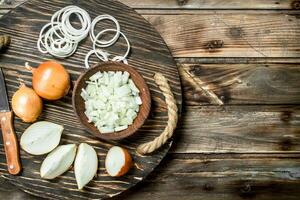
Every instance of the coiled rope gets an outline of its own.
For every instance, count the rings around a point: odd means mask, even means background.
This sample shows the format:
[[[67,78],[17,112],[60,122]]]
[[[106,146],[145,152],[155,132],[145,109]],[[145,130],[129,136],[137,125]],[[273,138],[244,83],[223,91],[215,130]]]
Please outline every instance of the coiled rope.
[[[141,154],[146,154],[154,152],[156,150],[166,143],[167,140],[172,137],[174,131],[177,125],[178,117],[178,110],[177,106],[176,101],[170,87],[166,78],[160,73],[155,73],[154,78],[155,82],[163,93],[167,105],[168,115],[168,120],[167,125],[162,133],[157,137],[153,140],[140,145],[137,148],[137,152]]]

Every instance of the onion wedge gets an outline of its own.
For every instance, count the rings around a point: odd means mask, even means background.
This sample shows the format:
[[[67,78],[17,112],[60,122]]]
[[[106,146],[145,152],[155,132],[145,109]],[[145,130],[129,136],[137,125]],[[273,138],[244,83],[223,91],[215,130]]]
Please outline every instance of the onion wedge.
[[[48,155],[43,162],[41,166],[40,173],[41,177],[45,179],[53,179],[62,174],[69,169],[73,162],[75,158],[76,152],[76,145],[74,144],[69,144],[67,145],[63,145],[59,146]]]
[[[79,189],[81,189],[92,180],[95,175],[96,175],[98,166],[98,161],[97,154],[93,147],[85,143],[81,143],[78,148],[78,149],[74,165],[75,176],[78,188]]]
[[[60,125],[53,123],[45,121],[41,121],[33,124],[26,129],[22,135],[20,141],[20,145],[23,150],[33,155],[42,155],[48,153],[58,146],[64,128]]]

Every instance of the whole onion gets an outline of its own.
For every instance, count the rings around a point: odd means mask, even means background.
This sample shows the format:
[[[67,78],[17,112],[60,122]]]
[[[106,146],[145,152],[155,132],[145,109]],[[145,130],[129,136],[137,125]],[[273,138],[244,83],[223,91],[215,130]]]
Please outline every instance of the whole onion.
[[[38,118],[42,111],[42,101],[40,97],[38,96],[34,90],[28,87],[24,84],[21,84],[20,88],[15,92],[12,98],[12,108],[15,114],[25,122],[34,122]]]
[[[49,100],[57,100],[65,96],[68,92],[70,88],[70,78],[68,73],[64,67],[60,64],[54,61],[48,61],[41,63],[38,68],[33,68],[29,67],[33,74],[32,81],[33,88],[38,95],[43,98]]]

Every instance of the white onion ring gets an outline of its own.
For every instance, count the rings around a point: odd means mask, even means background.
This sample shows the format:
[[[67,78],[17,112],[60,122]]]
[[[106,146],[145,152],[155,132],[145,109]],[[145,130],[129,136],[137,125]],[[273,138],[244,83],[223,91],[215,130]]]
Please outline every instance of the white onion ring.
[[[86,38],[89,33],[90,28],[91,24],[91,20],[89,14],[84,10],[76,6],[68,6],[54,13],[51,19],[51,22],[47,24],[41,29],[37,43],[37,47],[40,52],[44,53],[48,53],[56,57],[63,58],[70,56],[75,53],[79,42],[85,38]],[[71,14],[75,14],[78,17],[81,24],[81,28],[77,29],[72,26],[70,19]]]
[[[62,58],[67,57],[71,55],[76,51],[78,44],[79,43],[73,43],[63,37],[59,36],[56,30],[59,30],[60,24],[56,23],[53,27],[52,25],[54,25],[50,23],[48,24],[47,24],[43,27],[38,40],[38,44],[37,45],[39,50],[43,53],[48,53],[56,57]],[[51,24],[51,28],[49,28],[43,35],[43,33]],[[42,49],[43,46],[45,50]]]
[[[85,61],[85,66],[87,69],[90,68],[89,63],[89,58],[92,54],[96,52],[100,54],[98,55],[104,56],[101,58],[97,56],[99,59],[105,62],[109,61],[107,56],[107,52],[103,51],[99,49],[95,50],[91,50],[86,54]]]
[[[120,31],[119,33],[125,40],[127,44],[127,48],[126,53],[122,56],[114,56],[116,57],[112,58],[112,61],[114,61],[118,62],[124,60],[128,55],[130,51],[130,49],[131,47],[129,42],[126,36]],[[93,49],[98,58],[99,58],[98,53],[96,47],[96,41],[100,41],[97,39],[103,34],[106,32],[117,32],[117,30],[113,29],[105,29],[98,33],[96,37],[95,38],[95,42],[93,42]]]
[[[62,25],[60,29],[58,30],[68,39],[69,39],[74,42],[79,42],[84,39],[88,35],[91,25],[91,19],[88,13],[84,10],[76,6],[68,6],[58,11],[52,16],[51,21],[52,24],[57,23],[61,23]],[[78,29],[74,28],[70,22],[70,18],[71,14],[75,14],[78,18],[80,21],[81,25],[81,29]]]
[[[96,44],[96,46],[101,47],[107,47],[113,45],[118,39],[120,35],[120,26],[118,22],[113,16],[105,14],[106,15],[100,15],[95,18],[92,22],[91,24],[90,37],[92,41],[92,42]],[[107,41],[105,41],[97,40],[94,32],[95,30],[95,25],[102,20],[109,20],[115,23],[116,27],[116,33],[113,38]],[[103,31],[102,29],[101,33]],[[97,36],[99,34],[98,32]],[[108,29],[103,29],[106,30]]]
[[[91,55],[95,53],[98,58],[104,62],[109,60],[109,53],[101,49],[97,49],[97,47],[104,48],[114,45],[119,39],[120,35],[124,37],[127,45],[127,50],[123,56],[116,56],[111,59],[112,61],[128,63],[126,59],[130,51],[131,46],[126,36],[120,30],[120,26],[117,20],[112,16],[106,14],[97,16],[91,23],[91,19],[88,13],[84,10],[76,6],[71,5],[63,8],[54,13],[51,18],[51,22],[43,26],[40,32],[39,37],[37,43],[37,47],[40,52],[44,53],[48,53],[56,57],[63,58],[70,56],[75,53],[79,42],[81,41],[89,35],[93,43],[93,49],[89,51],[86,55],[85,60],[85,67],[89,68],[88,60]],[[95,36],[95,27],[97,23],[102,20],[109,20],[115,23],[116,29],[105,29],[101,31]],[[70,15],[75,14],[78,18],[81,24],[81,28],[77,29],[72,25],[70,21]],[[109,40],[105,41],[99,39],[105,32],[116,32],[113,38]]]

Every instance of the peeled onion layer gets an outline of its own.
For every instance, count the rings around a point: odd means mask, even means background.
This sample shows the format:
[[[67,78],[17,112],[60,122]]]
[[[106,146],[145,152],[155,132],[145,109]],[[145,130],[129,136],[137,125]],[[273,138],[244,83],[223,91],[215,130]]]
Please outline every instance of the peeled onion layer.
[[[98,161],[97,154],[93,147],[85,143],[81,143],[78,148],[78,149],[74,165],[75,176],[78,187],[78,189],[81,189],[92,180],[95,175],[96,175],[98,166]]]
[[[21,148],[28,153],[34,155],[42,155],[48,153],[54,149],[56,147],[57,147],[60,141],[63,130],[63,126],[50,122],[45,121],[41,121],[33,124],[28,127],[24,132],[21,137],[20,142]]]
[[[47,179],[53,179],[62,174],[68,170],[72,164],[75,158],[76,152],[76,148],[77,148],[75,144],[69,144],[67,145],[63,145],[59,146],[55,149],[46,157],[41,166],[40,170],[40,174],[42,178]]]
[[[131,167],[132,165],[132,159],[128,151],[124,148],[122,148],[118,146],[111,147],[107,154],[105,161],[105,165],[107,173],[111,176],[116,177],[121,176],[127,173]]]

